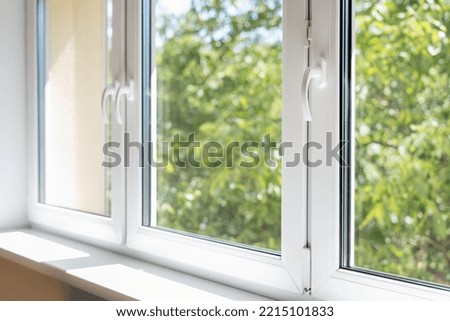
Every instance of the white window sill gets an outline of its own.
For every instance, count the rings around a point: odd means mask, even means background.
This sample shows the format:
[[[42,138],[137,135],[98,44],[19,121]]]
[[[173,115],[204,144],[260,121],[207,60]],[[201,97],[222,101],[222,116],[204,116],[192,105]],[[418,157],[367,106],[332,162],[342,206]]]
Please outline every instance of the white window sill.
[[[165,268],[92,246],[39,231],[35,229],[22,229],[0,233],[0,256],[31,269],[60,280],[68,284],[108,300],[225,300],[268,300],[267,298],[217,283]]]

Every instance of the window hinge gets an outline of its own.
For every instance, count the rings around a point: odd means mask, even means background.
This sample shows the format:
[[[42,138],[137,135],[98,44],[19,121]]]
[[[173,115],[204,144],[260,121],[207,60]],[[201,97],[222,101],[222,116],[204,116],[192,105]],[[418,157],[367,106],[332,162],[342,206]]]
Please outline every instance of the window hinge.
[[[302,260],[303,264],[302,275],[303,295],[311,295],[311,250],[309,246],[310,245],[305,245],[302,249]]]
[[[312,33],[311,20],[305,20],[306,28],[306,35],[305,33],[306,39],[306,45],[304,45],[308,48],[310,48],[312,44]]]

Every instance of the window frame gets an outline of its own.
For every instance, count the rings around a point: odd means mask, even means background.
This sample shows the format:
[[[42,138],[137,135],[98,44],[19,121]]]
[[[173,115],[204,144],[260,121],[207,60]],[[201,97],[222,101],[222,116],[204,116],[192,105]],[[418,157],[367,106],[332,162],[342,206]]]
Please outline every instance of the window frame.
[[[331,300],[450,300],[450,292],[425,285],[414,284],[404,281],[348,269],[343,266],[342,238],[344,225],[341,219],[341,197],[346,195],[353,198],[351,189],[341,194],[340,180],[342,173],[339,165],[335,161],[332,166],[311,169],[311,216],[312,256],[312,296],[318,299]],[[354,75],[344,75],[345,71],[342,67],[341,50],[350,50],[352,73],[354,73],[354,14],[352,0],[325,0],[312,3],[313,24],[312,33],[312,65],[318,65],[321,56],[326,56],[328,63],[328,85],[324,88],[311,87],[312,120],[310,140],[320,142],[324,147],[326,143],[324,132],[331,132],[333,136],[333,147],[339,142],[342,133],[341,120],[345,112],[345,103],[354,106],[354,98],[351,94],[354,89]],[[344,10],[351,10],[351,22],[347,25],[343,24]],[[312,158],[324,157],[323,151],[311,150]],[[354,119],[349,118],[350,135],[354,138]],[[344,32],[350,32],[348,43],[341,41]],[[350,142],[349,150],[353,158],[354,143]],[[351,223],[348,227],[351,234],[354,229]],[[351,239],[347,246],[352,249]],[[343,82],[350,77],[350,83]],[[353,222],[353,213],[349,221]],[[350,187],[355,185],[351,182]]]
[[[142,258],[175,269],[267,296],[282,299],[303,299],[305,293],[304,289],[309,287],[309,251],[302,251],[301,243],[306,245],[306,193],[302,192],[307,186],[298,182],[306,182],[306,167],[302,165],[294,168],[283,168],[282,205],[282,257],[247,249],[143,226],[142,221],[143,208],[142,197],[144,169],[139,169],[139,158],[131,156],[131,166],[127,170],[127,210],[128,214],[126,246]],[[298,37],[298,31],[303,29],[305,7],[301,2],[284,0],[283,5],[283,126],[283,141],[293,141],[295,150],[300,151],[306,140],[304,123],[299,124],[295,119],[301,119],[299,104],[300,98],[296,86],[301,80],[301,71],[304,67],[304,61],[297,58],[303,56],[304,39]],[[141,113],[134,113],[130,140],[142,141],[143,134],[141,130],[143,121]],[[129,46],[139,49],[127,57],[143,63],[142,48],[136,39]],[[140,25],[135,18],[135,23],[128,26],[133,34],[142,36]],[[287,157],[293,157],[293,151],[289,151]],[[136,12],[142,12],[142,8],[138,8]],[[153,72],[152,83],[156,79]],[[295,197],[304,194],[303,198]],[[141,14],[138,19],[143,19]],[[150,9],[151,14],[155,11]]]
[[[29,155],[28,174],[28,197],[27,212],[30,225],[36,227],[56,233],[91,242],[100,242],[108,246],[112,246],[124,243],[125,210],[125,204],[123,184],[115,184],[112,190],[113,198],[111,217],[107,217],[41,203],[42,177],[42,148],[40,144],[43,138],[44,131],[41,126],[43,114],[43,88],[39,87],[42,80],[42,61],[46,59],[45,40],[46,36],[41,33],[46,30],[45,11],[45,0],[28,0],[26,4],[27,14],[27,64],[28,128],[28,151]],[[113,42],[113,74],[120,82],[120,76],[123,72],[124,64],[123,60],[124,54],[120,49],[125,38],[124,29],[125,8],[124,4],[117,0],[112,0],[114,8],[113,26],[115,31]],[[125,180],[125,172],[123,166],[112,169],[112,178],[117,182]],[[121,129],[117,126],[113,126],[112,136],[120,136]]]
[[[276,299],[287,300],[302,300],[306,299],[337,300],[416,299],[449,300],[450,295],[447,291],[341,268],[340,169],[334,162],[332,167],[309,168],[303,167],[283,168],[282,256],[280,257],[149,228],[142,226],[142,198],[143,170],[138,166],[140,159],[132,154],[130,168],[117,167],[117,174],[121,183],[114,193],[119,202],[111,218],[98,216],[38,203],[39,173],[38,115],[37,32],[37,3],[46,0],[27,0],[28,143],[29,162],[28,171],[28,213],[31,226],[85,242],[130,256]],[[306,67],[305,55],[306,33],[306,1],[283,0],[283,140],[293,141],[298,148],[289,151],[285,158],[292,159],[294,151],[301,151],[306,139],[326,145],[325,131],[333,133],[333,147],[340,138],[341,78],[340,62],[341,16],[345,0],[312,1],[312,44],[310,66],[318,66],[322,56],[328,61],[328,85],[324,88],[316,88],[313,84],[310,91],[313,121],[308,125],[303,121],[300,105],[300,86],[302,74]],[[140,0],[128,0],[126,12],[135,18],[127,20],[127,37],[122,33],[121,42],[127,41],[127,73],[123,70],[125,63],[117,65],[123,84],[131,77],[140,83],[142,76],[141,37],[142,8]],[[141,99],[127,104],[127,130],[132,141],[142,141]],[[324,159],[323,151],[310,149],[309,159]],[[137,85],[136,97],[142,97],[141,87]]]

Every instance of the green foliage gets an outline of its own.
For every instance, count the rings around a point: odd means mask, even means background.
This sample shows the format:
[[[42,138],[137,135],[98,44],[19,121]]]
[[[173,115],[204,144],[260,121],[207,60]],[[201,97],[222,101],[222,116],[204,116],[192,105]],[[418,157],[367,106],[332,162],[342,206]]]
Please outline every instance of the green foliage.
[[[356,239],[355,265],[367,268],[445,284],[450,284],[450,230],[449,223],[450,201],[450,147],[449,143],[450,133],[450,66],[449,62],[450,2],[426,0],[414,1],[362,1],[356,1],[356,157],[356,197],[355,211]]]
[[[158,83],[158,132],[159,140],[171,141],[178,132],[185,141],[188,134],[195,132],[196,139],[202,146],[209,141],[221,142],[224,147],[229,143],[235,141],[241,144],[247,141],[262,142],[265,135],[270,133],[273,141],[281,142],[281,1],[243,1],[252,6],[252,10],[242,7],[242,1],[192,1],[191,9],[181,17],[166,16],[158,29],[164,45],[157,49]],[[274,169],[265,166],[262,158],[256,168],[246,168],[236,165],[248,159],[236,157],[233,169],[223,165],[213,168],[203,166],[199,168],[171,166],[158,170],[158,225],[166,227],[279,251],[281,239],[281,167]],[[197,161],[202,157],[198,148]]]

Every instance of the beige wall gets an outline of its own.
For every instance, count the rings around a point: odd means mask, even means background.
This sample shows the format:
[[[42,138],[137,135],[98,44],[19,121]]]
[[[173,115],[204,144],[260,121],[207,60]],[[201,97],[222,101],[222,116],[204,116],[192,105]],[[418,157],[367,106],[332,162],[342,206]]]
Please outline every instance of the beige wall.
[[[103,160],[102,147],[105,140],[105,130],[101,114],[101,97],[105,84],[105,23],[104,0],[48,0],[47,5],[47,57],[46,110],[46,139],[45,143],[46,185],[46,203],[53,205],[101,214],[105,213],[105,172],[101,164]]]
[[[57,301],[80,300],[92,301],[101,299],[68,285],[48,276],[44,275],[3,258],[0,258],[0,301]]]

